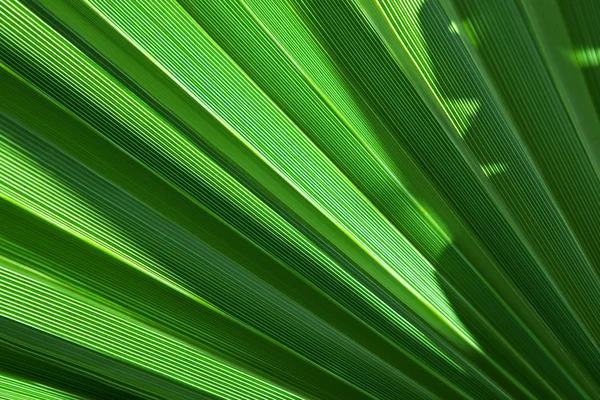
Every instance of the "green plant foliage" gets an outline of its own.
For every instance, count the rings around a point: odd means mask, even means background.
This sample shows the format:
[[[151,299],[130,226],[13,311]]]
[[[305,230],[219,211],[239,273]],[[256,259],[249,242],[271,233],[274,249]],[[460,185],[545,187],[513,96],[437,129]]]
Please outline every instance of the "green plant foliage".
[[[600,3],[591,0],[0,0],[0,399],[600,399]]]

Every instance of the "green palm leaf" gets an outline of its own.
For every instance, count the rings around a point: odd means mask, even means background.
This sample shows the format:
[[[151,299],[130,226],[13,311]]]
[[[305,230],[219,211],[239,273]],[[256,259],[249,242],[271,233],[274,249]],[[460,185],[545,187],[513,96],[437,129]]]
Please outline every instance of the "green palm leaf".
[[[257,399],[521,399],[592,399],[600,397],[600,117],[600,42],[597,38],[600,9],[594,0],[219,0],[3,0],[0,6],[0,397],[12,399],[74,398]]]

